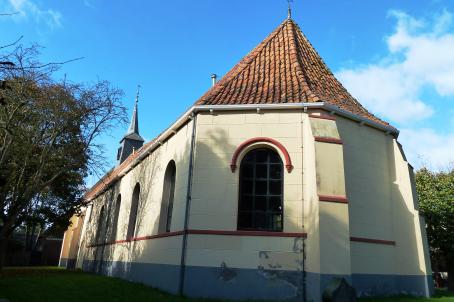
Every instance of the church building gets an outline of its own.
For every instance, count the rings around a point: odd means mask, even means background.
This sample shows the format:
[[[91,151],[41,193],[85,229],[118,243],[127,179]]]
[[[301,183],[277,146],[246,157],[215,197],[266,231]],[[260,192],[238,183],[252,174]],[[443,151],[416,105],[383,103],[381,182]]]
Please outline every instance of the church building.
[[[71,225],[66,232],[59,265],[139,282],[171,293],[194,297],[204,297],[237,300],[241,299],[319,301],[328,284],[337,278],[342,278],[354,288],[358,296],[409,294],[428,297],[433,289],[424,220],[419,212],[413,172],[398,141],[399,131],[364,108],[338,81],[289,15],[274,31],[216,83],[180,117],[155,139],[145,143],[139,132],[138,106],[136,101],[130,128],[121,141],[117,165],[86,193],[88,204],[81,215],[73,217]]]

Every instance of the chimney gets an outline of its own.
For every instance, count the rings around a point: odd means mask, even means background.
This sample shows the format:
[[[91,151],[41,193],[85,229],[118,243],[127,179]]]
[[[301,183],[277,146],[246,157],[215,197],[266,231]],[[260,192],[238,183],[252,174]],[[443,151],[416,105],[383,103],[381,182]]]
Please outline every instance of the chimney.
[[[216,74],[212,74],[211,76],[212,82],[212,86],[214,86],[216,84],[217,80],[217,75]]]

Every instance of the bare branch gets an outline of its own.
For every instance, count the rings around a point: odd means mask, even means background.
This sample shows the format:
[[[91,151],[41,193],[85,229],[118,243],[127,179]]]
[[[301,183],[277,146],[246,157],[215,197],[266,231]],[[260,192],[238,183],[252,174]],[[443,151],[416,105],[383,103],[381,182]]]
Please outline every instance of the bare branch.
[[[0,16],[10,16],[15,15],[20,13],[18,10],[17,12],[9,13],[0,13]]]
[[[15,41],[7,45],[1,46],[0,49],[1,49],[13,46],[17,44],[23,37],[23,35],[21,36]]]

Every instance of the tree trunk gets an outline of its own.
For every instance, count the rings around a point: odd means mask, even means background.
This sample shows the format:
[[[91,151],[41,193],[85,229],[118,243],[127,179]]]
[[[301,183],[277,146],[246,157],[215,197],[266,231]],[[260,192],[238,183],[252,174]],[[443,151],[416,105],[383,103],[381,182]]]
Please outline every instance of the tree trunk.
[[[446,259],[447,265],[448,278],[447,285],[449,291],[454,291],[454,255],[450,254],[451,255],[447,255]]]

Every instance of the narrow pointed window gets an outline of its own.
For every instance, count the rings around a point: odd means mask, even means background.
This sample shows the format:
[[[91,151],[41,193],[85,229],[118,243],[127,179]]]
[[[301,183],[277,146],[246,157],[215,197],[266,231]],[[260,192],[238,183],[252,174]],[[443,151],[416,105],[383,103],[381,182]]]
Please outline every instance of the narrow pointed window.
[[[127,238],[133,238],[136,231],[136,227],[138,210],[140,200],[140,185],[136,183],[133,193],[131,204],[129,219],[127,235]]]
[[[241,161],[240,169],[239,190],[238,225],[239,230],[283,231],[283,166],[282,161],[278,153],[272,149],[260,148],[248,152]]]
[[[115,241],[116,240],[118,225],[119,216],[120,212],[121,202],[121,194],[118,194],[117,198],[116,198],[114,214],[113,218],[112,229],[111,240]]]
[[[175,188],[176,170],[175,162],[173,160],[169,162],[165,172],[163,188],[161,209],[159,227],[159,233],[170,232],[172,219],[173,205]]]
[[[95,242],[96,244],[100,244],[103,239],[104,227],[105,213],[104,206],[102,206],[100,212],[98,219],[97,225],[97,229],[95,238]]]

